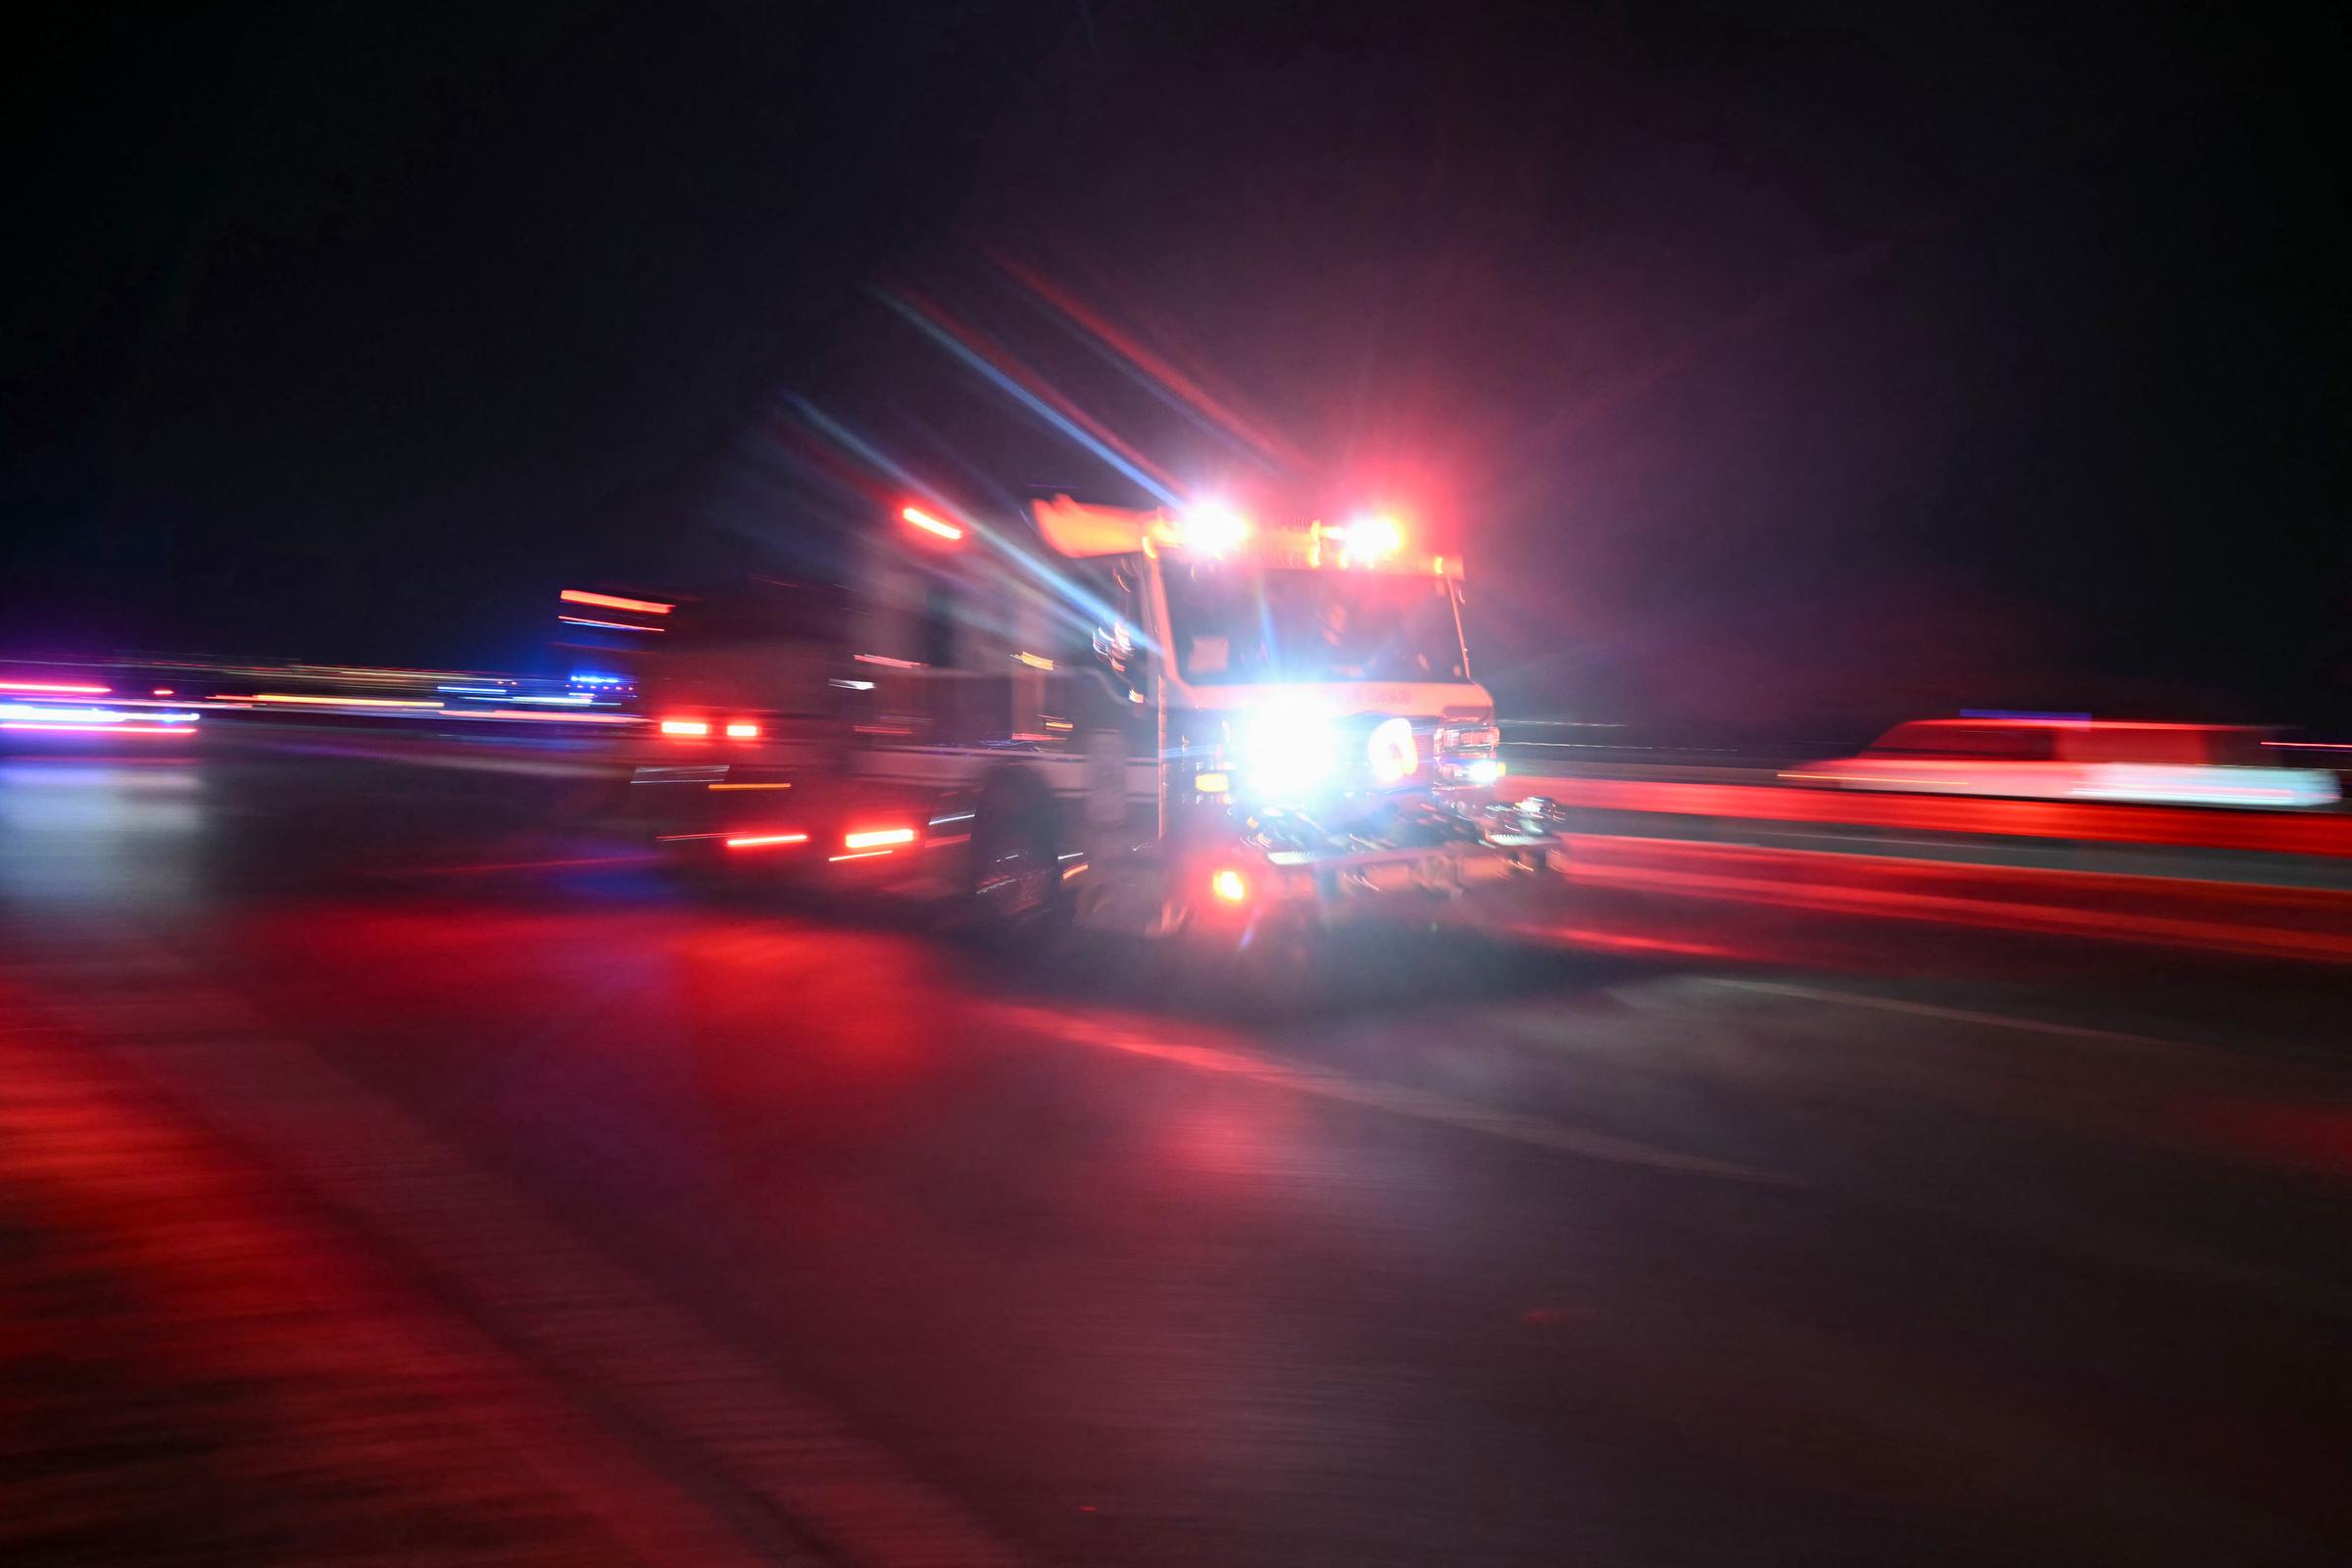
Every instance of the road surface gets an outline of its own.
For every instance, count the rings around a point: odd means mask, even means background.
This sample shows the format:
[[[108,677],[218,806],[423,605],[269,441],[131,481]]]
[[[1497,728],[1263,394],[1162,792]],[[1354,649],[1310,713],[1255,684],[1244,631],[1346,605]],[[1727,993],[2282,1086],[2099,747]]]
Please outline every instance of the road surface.
[[[1252,1010],[1152,956],[1082,946],[1013,966],[869,914],[683,895],[611,832],[607,787],[565,752],[483,749],[425,765],[281,735],[135,760],[93,755],[0,759],[0,1019],[46,1061],[84,1059],[221,1150],[288,1217],[429,1325],[389,1359],[470,1422],[496,1402],[498,1446],[592,1497],[619,1560],[1290,1564],[2335,1562],[2352,1546],[2351,1010],[2328,907],[2288,906],[2293,950],[1937,916],[1966,875],[1886,857],[1865,902],[1739,893],[1797,874],[1787,865],[1596,878],[1525,946],[1364,944],[1337,953],[1316,1005]],[[221,1480],[160,1458],[137,1483],[158,1496]],[[501,1376],[442,1376],[455,1344]],[[2238,915],[2221,905],[2180,919],[2223,932]]]

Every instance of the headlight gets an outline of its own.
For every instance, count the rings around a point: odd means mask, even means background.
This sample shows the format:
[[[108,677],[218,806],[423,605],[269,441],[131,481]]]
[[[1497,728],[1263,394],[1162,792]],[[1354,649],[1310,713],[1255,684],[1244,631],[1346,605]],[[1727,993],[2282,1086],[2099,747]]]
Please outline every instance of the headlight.
[[[1312,794],[1329,782],[1337,768],[1342,748],[1340,732],[1323,713],[1286,705],[1264,709],[1250,715],[1241,732],[1239,750],[1250,792],[1258,798],[1278,801],[1297,800]]]
[[[1408,779],[1419,769],[1419,753],[1410,723],[1402,717],[1386,719],[1373,729],[1365,750],[1374,785],[1384,788],[1393,787]]]

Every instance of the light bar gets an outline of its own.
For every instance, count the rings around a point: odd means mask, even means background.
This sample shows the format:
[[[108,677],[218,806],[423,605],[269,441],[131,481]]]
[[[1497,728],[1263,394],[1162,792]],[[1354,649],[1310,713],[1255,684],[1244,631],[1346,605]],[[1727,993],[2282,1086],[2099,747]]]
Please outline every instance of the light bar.
[[[670,604],[641,600],[575,589],[564,589],[559,596],[562,601],[606,609],[660,615],[669,613],[675,607]]]
[[[760,732],[758,724],[747,722],[729,722],[724,727],[724,733],[728,738],[741,739],[757,738]]]
[[[0,691],[40,693],[66,695],[107,695],[112,691],[109,686],[98,685],[25,681],[0,681]]]
[[[1226,503],[1212,501],[1196,506],[1185,513],[1181,524],[1181,537],[1170,541],[1202,550],[1212,555],[1221,555],[1242,545],[1250,533],[1250,521]]]
[[[845,848],[854,851],[868,850],[886,846],[909,844],[915,840],[916,833],[910,826],[846,833],[843,840]]]
[[[710,727],[707,721],[691,719],[673,718],[662,720],[659,727],[662,734],[676,736],[709,736]]]

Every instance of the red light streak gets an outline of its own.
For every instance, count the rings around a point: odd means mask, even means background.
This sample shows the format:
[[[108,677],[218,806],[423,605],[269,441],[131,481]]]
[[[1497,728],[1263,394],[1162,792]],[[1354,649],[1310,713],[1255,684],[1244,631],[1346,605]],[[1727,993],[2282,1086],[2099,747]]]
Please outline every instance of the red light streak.
[[[964,529],[935,517],[917,508],[910,506],[904,508],[901,514],[905,521],[935,536],[951,541],[960,541],[964,535]]]
[[[196,731],[187,724],[106,723],[56,723],[9,720],[0,722],[0,729],[35,731],[122,734],[169,734],[193,735]]]
[[[729,722],[724,727],[724,733],[728,738],[741,739],[758,738],[760,732],[757,724],[746,722]]]
[[[916,834],[910,826],[851,832],[844,836],[844,847],[851,850],[864,850],[880,846],[908,844],[914,842]]]
[[[726,849],[734,850],[804,844],[808,841],[808,834],[796,832],[746,836],[729,838],[724,841]]]
[[[885,857],[895,852],[886,849],[833,856],[828,858],[829,863],[834,863]]]
[[[523,721],[584,724],[633,724],[641,721],[636,715],[572,711],[543,711],[507,709],[492,710],[445,710],[441,716],[445,718],[497,723]]]
[[[901,669],[912,669],[929,667],[920,662],[906,660],[871,654],[860,653],[853,656],[855,662]]]
[[[2199,808],[2159,806],[1816,791],[1806,788],[1518,775],[1512,781],[1514,789],[1572,807],[1768,821],[1797,821],[2003,836],[2187,846],[2352,858],[2352,813],[2316,813],[2238,815]]]
[[[111,688],[103,685],[20,681],[0,681],[0,691],[33,692],[77,695],[105,695],[111,693]]]
[[[249,700],[254,702],[296,705],[411,710],[440,710],[444,705],[437,701],[409,700],[289,694],[254,694]]]
[[[673,718],[661,720],[660,731],[662,735],[676,736],[709,736],[710,726],[707,721]]]
[[[607,609],[653,614],[668,614],[674,607],[670,604],[640,600],[574,589],[564,589],[559,594],[562,601]]]

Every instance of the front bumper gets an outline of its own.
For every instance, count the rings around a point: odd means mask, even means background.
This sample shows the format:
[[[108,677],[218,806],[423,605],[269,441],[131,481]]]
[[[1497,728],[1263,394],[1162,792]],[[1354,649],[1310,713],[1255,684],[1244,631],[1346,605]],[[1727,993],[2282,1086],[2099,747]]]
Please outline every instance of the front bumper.
[[[1321,852],[1229,844],[1211,853],[1199,847],[1164,859],[1099,858],[1079,890],[1078,922],[1088,927],[1155,937],[1182,934],[1241,942],[1261,930],[1330,927],[1375,921],[1478,923],[1481,911],[1565,885],[1566,852],[1558,836],[1539,831],[1496,831],[1472,839]],[[1237,872],[1248,894],[1238,902],[1218,897],[1212,889],[1221,872]]]
[[[1310,906],[1326,918],[1340,912],[1365,912],[1365,905],[1385,900],[1451,899],[1477,889],[1561,871],[1565,866],[1561,841],[1547,834],[1510,834],[1475,841],[1383,848],[1337,855],[1281,849],[1265,854],[1256,875],[1262,901],[1279,906]]]

